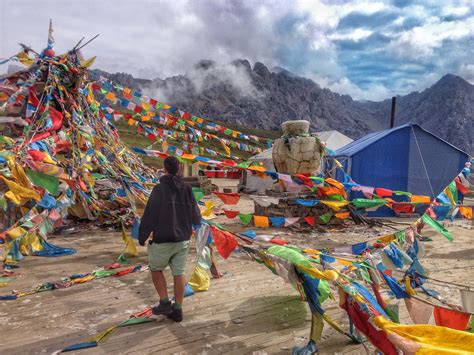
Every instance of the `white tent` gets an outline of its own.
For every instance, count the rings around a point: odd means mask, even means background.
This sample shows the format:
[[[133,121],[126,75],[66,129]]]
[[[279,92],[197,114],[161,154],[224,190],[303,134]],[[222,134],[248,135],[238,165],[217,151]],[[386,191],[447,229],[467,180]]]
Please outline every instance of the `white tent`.
[[[265,194],[266,189],[270,189],[275,181],[269,177],[262,178],[247,171],[246,180],[246,189],[251,191],[255,191],[259,194]],[[276,171],[273,163],[272,156],[272,148],[269,148],[256,155],[249,158],[248,161],[255,162],[259,162],[267,171],[274,172]]]
[[[326,144],[326,147],[334,151],[338,150],[339,149],[352,142],[353,140],[340,132],[335,130],[329,130],[331,131],[327,131],[317,132],[316,134],[320,140]]]
[[[352,139],[335,130],[318,132],[316,134],[321,141],[325,143],[326,147],[334,151],[352,142]],[[270,189],[275,181],[269,177],[262,178],[247,172],[246,189],[251,191],[255,191],[259,194],[264,194],[266,189]],[[260,162],[265,169],[272,172],[276,171],[272,158],[272,148],[270,148],[248,159],[248,161],[256,162]]]

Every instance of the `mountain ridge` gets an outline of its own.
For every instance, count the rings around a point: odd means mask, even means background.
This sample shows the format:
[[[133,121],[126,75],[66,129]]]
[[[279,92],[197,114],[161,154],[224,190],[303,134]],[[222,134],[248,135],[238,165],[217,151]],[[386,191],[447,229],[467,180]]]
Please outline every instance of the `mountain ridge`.
[[[249,61],[244,59],[238,59],[226,65],[222,65],[210,60],[200,60],[189,73],[162,79],[138,79],[127,73],[118,73],[112,74],[96,69],[91,71],[92,79],[97,79],[102,76],[123,85],[142,90],[148,95],[197,115],[226,122],[272,130],[278,130],[282,122],[291,119],[308,119],[312,131],[321,131],[335,129],[355,139],[371,132],[389,128],[391,99],[380,101],[369,101],[355,100],[349,95],[336,93],[319,85],[310,79],[299,76],[281,67],[269,69],[262,63],[256,62],[252,67]],[[431,86],[421,91],[416,91],[397,97],[396,126],[410,122],[416,123],[469,153],[474,152],[474,138],[470,132],[474,131],[474,86],[457,75],[447,74]]]

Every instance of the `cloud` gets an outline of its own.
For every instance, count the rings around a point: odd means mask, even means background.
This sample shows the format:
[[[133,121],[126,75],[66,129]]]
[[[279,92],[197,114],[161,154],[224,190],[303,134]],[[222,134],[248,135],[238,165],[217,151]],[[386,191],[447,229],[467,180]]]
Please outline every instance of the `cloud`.
[[[208,90],[216,88],[222,88],[228,91],[232,91],[240,97],[249,97],[257,99],[265,94],[256,89],[249,74],[250,68],[250,63],[246,61],[221,64],[208,60],[203,60],[186,73],[186,75],[178,78],[172,78],[177,80],[155,80],[150,86],[143,89],[148,96],[157,97],[164,101],[170,101],[170,97],[174,100],[183,101],[190,96],[204,93]]]
[[[387,48],[394,54],[402,58],[415,59],[431,59],[436,48],[442,48],[444,40],[457,41],[467,38],[472,38],[474,34],[474,21],[458,21],[442,22],[438,17],[433,17],[428,19],[424,25],[415,27],[407,31],[402,32],[394,39],[390,43]]]
[[[321,80],[320,85],[365,99],[379,99],[382,95],[405,94],[412,90],[420,89],[419,84],[427,78],[434,81],[448,72],[471,77],[469,67],[474,55],[474,6],[471,1],[402,0],[358,1],[298,0],[293,1],[279,0],[242,1],[222,0],[131,1],[127,0],[77,0],[68,2],[66,6],[61,0],[1,0],[0,5],[0,57],[12,56],[18,49],[17,42],[25,42],[37,49],[43,48],[46,42],[47,26],[50,17],[54,22],[57,47],[58,52],[69,50],[83,35],[89,38],[100,32],[100,36],[83,50],[86,56],[97,55],[96,67],[113,72],[127,72],[139,77],[160,78],[193,72],[193,66],[201,59],[208,58],[217,62],[224,80],[233,79],[234,74],[225,70],[224,64],[240,58],[265,63],[268,67],[281,66],[299,75]],[[192,80],[197,86],[202,79],[198,76]],[[238,80],[231,85],[244,88]]]

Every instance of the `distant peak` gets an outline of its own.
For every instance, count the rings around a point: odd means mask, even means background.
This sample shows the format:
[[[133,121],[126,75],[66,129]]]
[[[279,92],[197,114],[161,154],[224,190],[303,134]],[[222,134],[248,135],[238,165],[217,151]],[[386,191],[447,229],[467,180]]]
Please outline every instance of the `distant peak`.
[[[199,70],[207,70],[216,66],[217,64],[215,61],[207,59],[203,59],[199,61],[194,65],[194,69]]]
[[[268,69],[264,64],[260,62],[256,62],[254,66],[253,71],[257,74],[264,77],[270,75],[270,71]]]
[[[468,85],[470,86],[470,84],[465,80],[459,76],[449,73],[447,74],[446,74],[434,85],[443,84],[441,85],[449,84]]]
[[[245,59],[238,59],[231,62],[231,65],[234,65],[236,67],[244,67],[249,71],[251,70],[251,66],[249,61]]]

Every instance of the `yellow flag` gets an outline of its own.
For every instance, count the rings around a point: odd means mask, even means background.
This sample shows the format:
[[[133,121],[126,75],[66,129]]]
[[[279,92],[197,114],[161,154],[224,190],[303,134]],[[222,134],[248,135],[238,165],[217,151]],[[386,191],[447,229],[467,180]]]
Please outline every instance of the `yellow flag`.
[[[222,146],[225,151],[227,156],[230,156],[231,155],[231,151],[229,147],[224,143],[225,142],[221,140],[220,142]]]
[[[136,245],[131,237],[126,232],[124,227],[122,225],[122,238],[125,243],[125,248],[121,255],[128,254],[132,256],[136,256],[138,255],[138,251]]]
[[[207,201],[206,200],[205,205],[204,209],[201,212],[202,216],[207,217],[208,217],[212,214],[212,210],[214,206],[214,203],[211,201]]]
[[[15,156],[12,156],[8,158],[8,165],[16,181],[21,185],[27,188],[31,188],[31,184],[28,178],[25,173],[23,167],[19,164],[15,162]]]
[[[10,191],[5,192],[5,196],[13,202],[18,205],[22,205],[30,199],[34,199],[37,203],[41,200],[41,196],[35,191],[31,189],[22,186],[10,180],[9,180],[2,176],[0,176],[6,184]]]
[[[30,58],[26,52],[24,51],[20,51],[16,56],[21,63],[28,67],[32,65],[35,61],[35,59]]]
[[[337,257],[335,258],[341,265],[346,266],[352,266],[353,264],[353,262],[349,260],[341,258],[337,258]]]
[[[349,202],[347,201],[328,201],[322,200],[321,202],[335,211],[339,211],[341,207],[347,206]]]
[[[210,278],[207,272],[202,268],[198,265],[196,265],[196,266],[190,280],[188,282],[191,287],[195,292],[206,291],[209,289],[210,285]]]
[[[92,66],[96,59],[96,56],[92,57],[88,59],[84,60],[80,62],[81,66],[85,68],[90,68],[88,67]]]
[[[405,325],[394,323],[386,319],[383,316],[373,317],[374,324],[390,336],[390,340],[394,343],[395,346],[403,350],[406,349],[407,353],[416,348],[416,354],[471,354],[474,347],[474,334],[445,327],[430,325],[424,325],[420,324],[412,325]]]
[[[21,227],[17,227],[10,229],[7,233],[6,231],[7,236],[8,236],[13,239],[16,239],[22,236],[27,233],[27,231]]]

